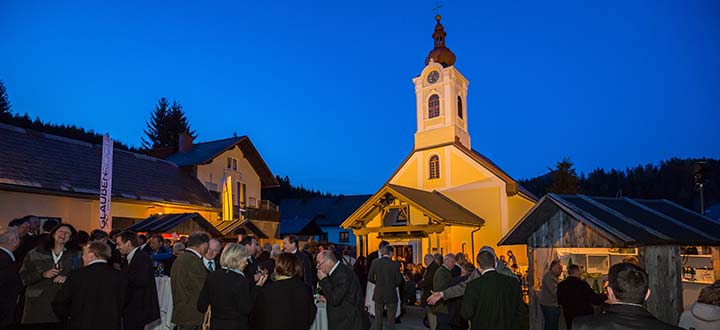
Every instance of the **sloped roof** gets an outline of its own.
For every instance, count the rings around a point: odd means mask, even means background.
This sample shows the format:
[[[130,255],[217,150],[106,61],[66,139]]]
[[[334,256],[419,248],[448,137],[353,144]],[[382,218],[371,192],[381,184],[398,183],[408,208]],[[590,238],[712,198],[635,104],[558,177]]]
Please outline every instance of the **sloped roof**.
[[[249,220],[245,219],[237,219],[230,221],[219,221],[213,224],[222,234],[224,236],[235,233],[237,230],[245,228],[250,230],[254,235],[255,237],[263,239],[269,237],[263,232]]]
[[[448,197],[437,191],[429,192],[408,187],[391,184],[387,184],[371,197],[342,223],[341,227],[348,228],[353,227],[357,221],[362,220],[363,214],[370,212],[379,213],[377,204],[379,200],[388,193],[418,209],[430,216],[443,223],[448,224],[472,226],[482,226],[485,222],[483,219],[454,201]],[[371,210],[375,207],[375,211]]]
[[[448,143],[416,149],[413,149],[412,151],[395,171],[387,180],[385,184],[389,184],[392,179],[403,167],[410,159],[415,152],[430,149],[452,145],[472,159],[480,165],[504,181],[506,185],[506,191],[508,196],[519,195],[533,202],[537,202],[539,198],[522,186],[495,163],[479,152],[473,149],[468,148],[458,141]]]
[[[720,245],[720,223],[666,200],[650,200],[622,198],[593,197],[582,195],[559,195],[550,193],[544,196],[536,206],[500,241],[499,245],[527,244],[528,237],[560,210],[579,222],[598,229],[606,234],[620,245],[629,246],[652,245]]]
[[[174,229],[188,221],[193,221],[209,233],[212,237],[219,237],[223,234],[206,219],[197,213],[183,213],[179,214],[174,214],[154,215],[132,225],[125,230],[139,232],[166,233],[178,231]]]
[[[306,218],[285,218],[281,219],[278,230],[278,235],[282,237],[282,236],[287,235],[313,235],[322,234],[323,232],[319,226],[314,219]]]
[[[240,148],[243,154],[253,167],[259,176],[263,187],[269,187],[278,186],[279,184],[269,168],[247,136],[241,136],[193,144],[190,152],[177,152],[165,158],[165,160],[172,162],[180,166],[191,166],[207,164],[224,152],[233,148],[236,146]]]
[[[341,195],[342,196],[324,197],[298,198],[287,199],[281,200],[279,205],[281,218],[295,218],[314,219],[319,226],[338,226],[351,214],[373,195],[351,195],[347,196]]]
[[[86,198],[99,195],[100,174],[102,146],[7,125],[0,123],[0,189],[29,191],[48,194],[71,195]],[[182,204],[218,208],[221,204],[199,181],[171,162],[137,153],[114,149],[113,158],[113,181],[112,194],[113,198]]]

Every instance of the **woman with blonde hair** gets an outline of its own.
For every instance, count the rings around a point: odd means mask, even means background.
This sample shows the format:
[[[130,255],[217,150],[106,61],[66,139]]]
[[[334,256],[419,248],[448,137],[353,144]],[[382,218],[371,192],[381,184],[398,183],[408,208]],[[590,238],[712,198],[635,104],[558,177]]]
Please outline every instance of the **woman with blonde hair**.
[[[200,293],[197,304],[197,310],[204,314],[210,306],[211,311],[210,328],[214,330],[235,329],[251,329],[249,325],[249,315],[253,308],[256,286],[262,286],[267,279],[266,275],[261,276],[256,285],[242,272],[248,264],[249,252],[242,244],[229,243],[222,252],[220,259],[221,268],[209,274]],[[248,277],[255,274],[247,274]]]
[[[720,329],[720,279],[713,284],[702,289],[696,302],[692,305],[691,309],[682,313],[679,324],[679,327],[686,329],[705,330],[713,330]]]
[[[303,282],[301,260],[294,253],[281,253],[277,258],[275,269],[274,280],[263,288],[259,292],[253,312],[252,329],[261,330],[308,330],[313,323],[317,309],[315,304],[312,289]]]

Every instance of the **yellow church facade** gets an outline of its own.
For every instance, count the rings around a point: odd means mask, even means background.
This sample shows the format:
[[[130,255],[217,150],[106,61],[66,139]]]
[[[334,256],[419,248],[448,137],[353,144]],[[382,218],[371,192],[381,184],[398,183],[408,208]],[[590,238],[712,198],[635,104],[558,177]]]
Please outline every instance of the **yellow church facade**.
[[[341,227],[353,230],[359,254],[365,255],[376,250],[379,242],[384,239],[396,247],[396,256],[407,262],[420,263],[425,253],[463,253],[475,255],[483,245],[493,246],[499,254],[512,249],[521,264],[526,264],[525,246],[498,247],[497,242],[537,203],[537,198],[525,190],[510,176],[494,163],[472,148],[468,126],[467,93],[469,82],[454,65],[456,56],[445,46],[445,32],[438,15],[433,37],[434,47],[426,59],[426,66],[419,75],[413,79],[416,95],[416,114],[417,128],[413,150],[379,190],[343,222]]]

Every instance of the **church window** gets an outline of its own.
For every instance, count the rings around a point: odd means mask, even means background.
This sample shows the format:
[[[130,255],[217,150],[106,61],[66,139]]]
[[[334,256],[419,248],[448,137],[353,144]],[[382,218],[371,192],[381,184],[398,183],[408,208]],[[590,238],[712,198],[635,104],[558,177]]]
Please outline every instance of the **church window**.
[[[434,118],[439,116],[440,112],[440,106],[439,97],[437,94],[433,94],[429,99],[428,104],[428,118]]]
[[[457,98],[457,105],[458,113],[458,117],[462,119],[463,117],[463,102],[461,97],[459,95]]]
[[[433,155],[430,159],[429,164],[429,178],[431,179],[435,179],[440,178],[440,167],[439,158],[437,155]]]

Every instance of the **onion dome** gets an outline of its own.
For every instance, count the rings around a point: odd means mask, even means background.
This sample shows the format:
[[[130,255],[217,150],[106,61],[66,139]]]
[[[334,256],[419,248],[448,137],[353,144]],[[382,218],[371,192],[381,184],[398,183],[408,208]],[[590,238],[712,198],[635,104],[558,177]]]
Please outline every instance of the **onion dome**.
[[[454,65],[456,58],[455,54],[448,48],[445,45],[445,38],[447,34],[444,30],[443,26],[440,22],[442,16],[438,15],[435,18],[437,22],[434,31],[432,35],[434,42],[434,48],[430,52],[427,57],[425,61],[425,65],[429,64],[431,60],[436,63],[440,63],[444,67],[446,67]]]

